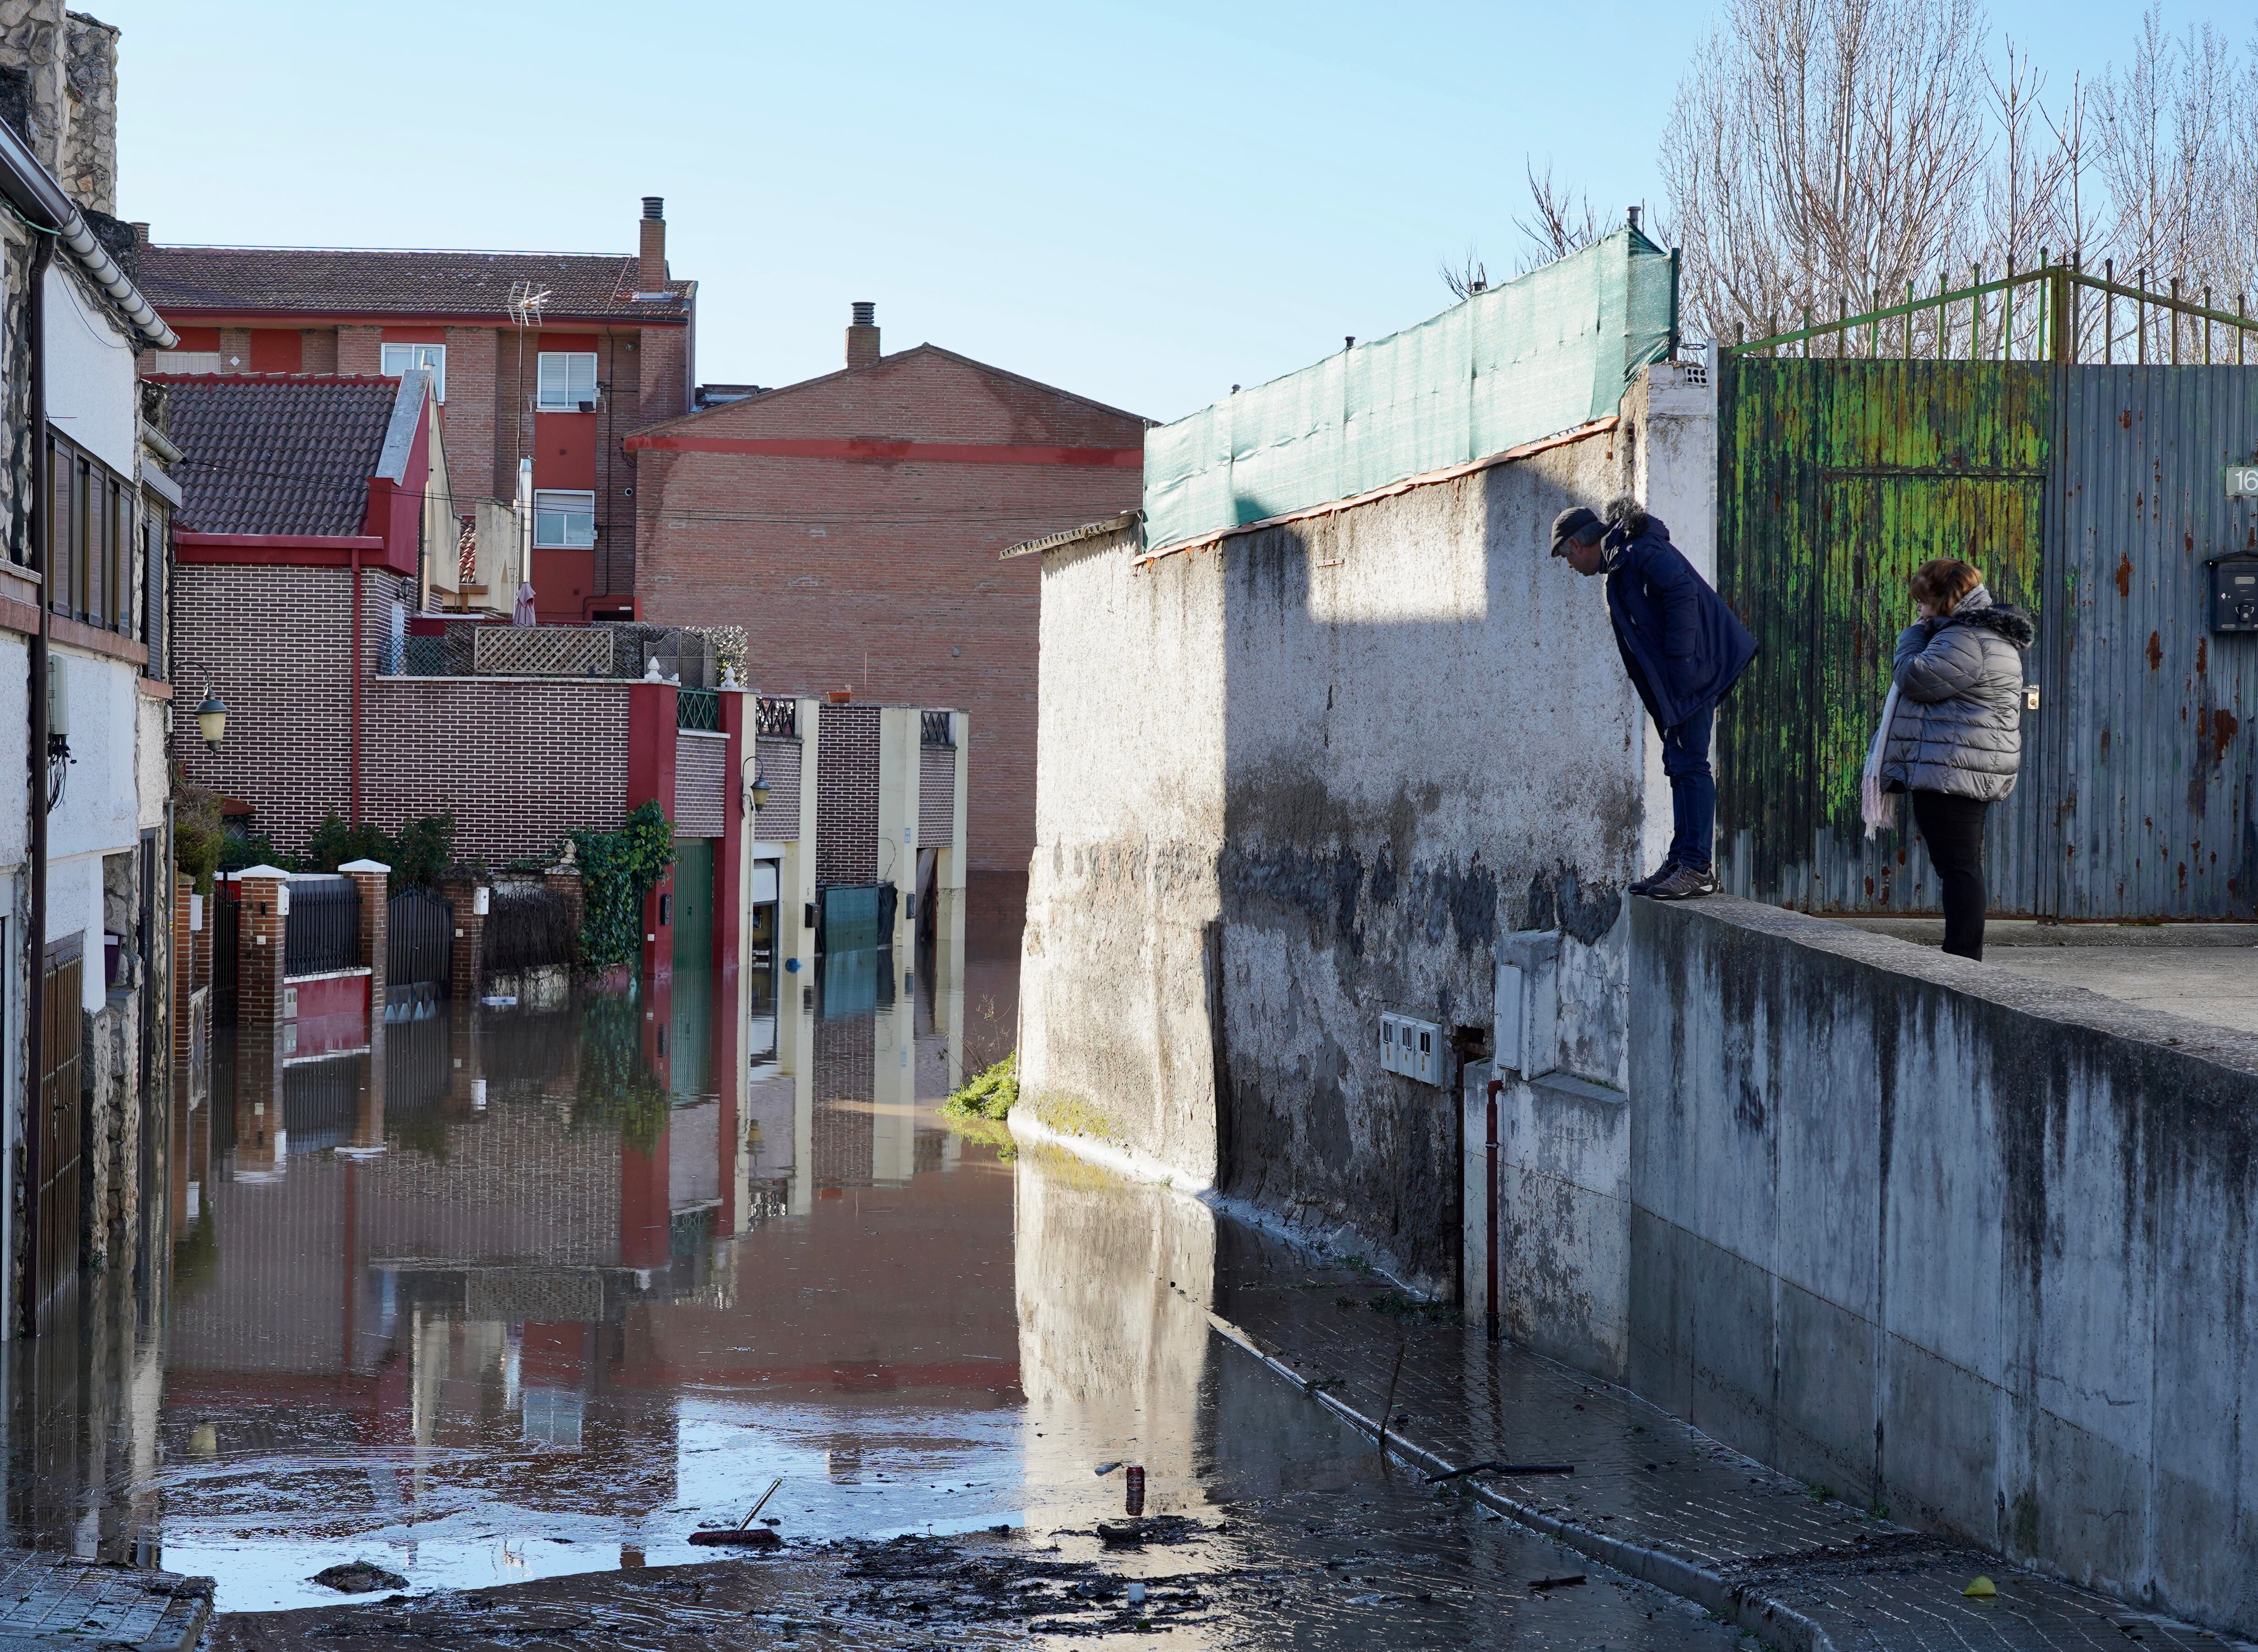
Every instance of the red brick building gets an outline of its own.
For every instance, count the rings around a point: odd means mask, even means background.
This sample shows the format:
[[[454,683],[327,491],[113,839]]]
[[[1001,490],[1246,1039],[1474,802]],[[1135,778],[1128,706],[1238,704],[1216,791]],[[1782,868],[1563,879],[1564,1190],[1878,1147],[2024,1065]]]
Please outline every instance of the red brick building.
[[[637,466],[640,522],[637,587],[642,615],[653,622],[743,626],[756,685],[766,694],[852,690],[856,699],[961,708],[970,713],[969,872],[1023,879],[1033,846],[1039,577],[1028,560],[999,561],[1010,545],[1132,508],[1140,502],[1143,418],[929,345],[883,357],[870,305],[856,304],[844,370],[654,425],[625,442]]]
[[[530,459],[536,500],[533,577],[539,617],[549,623],[634,616],[636,591],[633,462],[621,452],[624,437],[692,408],[696,283],[669,278],[662,200],[645,197],[635,256],[525,253],[196,246],[154,245],[140,224],[135,277],[181,339],[177,349],[144,357],[143,371],[154,374],[394,376],[414,367],[430,372],[451,457],[452,515],[467,519],[479,499],[512,500],[522,460]],[[496,592],[487,604],[508,609],[507,596]]]

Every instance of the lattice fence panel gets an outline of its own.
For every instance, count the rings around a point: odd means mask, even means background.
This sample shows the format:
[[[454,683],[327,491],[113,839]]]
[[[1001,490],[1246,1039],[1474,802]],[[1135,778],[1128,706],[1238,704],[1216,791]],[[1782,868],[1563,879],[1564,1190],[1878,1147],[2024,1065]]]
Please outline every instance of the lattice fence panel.
[[[614,640],[610,631],[600,628],[555,626],[489,626],[476,630],[474,641],[474,668],[479,674],[579,677],[604,677],[613,673]]]

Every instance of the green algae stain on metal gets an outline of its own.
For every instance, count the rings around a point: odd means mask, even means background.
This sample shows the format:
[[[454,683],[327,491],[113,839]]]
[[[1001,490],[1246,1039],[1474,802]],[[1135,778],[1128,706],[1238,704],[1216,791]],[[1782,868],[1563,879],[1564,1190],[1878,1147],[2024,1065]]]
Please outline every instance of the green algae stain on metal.
[[[1759,641],[1758,660],[1720,709],[1720,843],[1729,887],[1756,897],[1813,910],[1904,910],[1912,885],[1900,831],[1867,844],[1858,816],[1857,778],[1887,687],[1896,637],[1913,616],[1907,581],[1919,564],[1935,556],[1962,557],[1982,568],[1998,600],[2038,609],[2051,403],[2048,368],[2031,363],[1725,358],[1720,364],[1719,587]],[[2035,891],[2000,891],[2009,909],[2031,910]]]

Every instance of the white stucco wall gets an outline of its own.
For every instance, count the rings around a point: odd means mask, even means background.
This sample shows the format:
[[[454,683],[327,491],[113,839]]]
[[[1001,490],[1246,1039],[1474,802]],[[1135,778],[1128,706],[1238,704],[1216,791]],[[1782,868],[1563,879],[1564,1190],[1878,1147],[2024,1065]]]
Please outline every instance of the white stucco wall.
[[[1446,1293],[1459,1285],[1458,1099],[1379,1068],[1379,1015],[1393,1009],[1479,1039],[1493,1018],[1495,944],[1509,930],[1559,933],[1561,1069],[1619,1093],[1625,1079],[1623,887],[1663,858],[1671,814],[1654,735],[1618,659],[1602,587],[1550,557],[1550,522],[1560,509],[1642,491],[1700,566],[1713,562],[1714,424],[1703,394],[1665,368],[1626,395],[1617,426],[1490,468],[1136,566],[1129,545],[1090,540],[1045,554],[1037,820],[1022,977],[1021,1053],[1024,1102],[1054,1127],[1116,1140],[1184,1176],[1258,1201]]]
[[[137,476],[138,408],[134,356],[126,335],[102,307],[85,296],[73,278],[52,265],[46,277],[46,394],[49,420],[60,431],[127,478]]]

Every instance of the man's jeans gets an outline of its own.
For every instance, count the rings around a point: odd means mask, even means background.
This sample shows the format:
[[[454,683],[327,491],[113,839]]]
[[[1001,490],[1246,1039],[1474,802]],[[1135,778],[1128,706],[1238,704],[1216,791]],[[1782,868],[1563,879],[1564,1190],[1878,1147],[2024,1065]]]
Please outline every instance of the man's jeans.
[[[1715,710],[1711,706],[1663,733],[1663,768],[1672,783],[1674,830],[1669,858],[1677,865],[1706,871],[1711,866],[1716,793],[1709,756]]]

